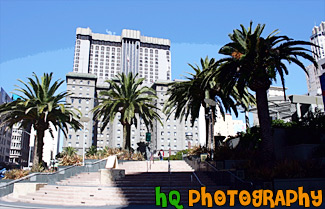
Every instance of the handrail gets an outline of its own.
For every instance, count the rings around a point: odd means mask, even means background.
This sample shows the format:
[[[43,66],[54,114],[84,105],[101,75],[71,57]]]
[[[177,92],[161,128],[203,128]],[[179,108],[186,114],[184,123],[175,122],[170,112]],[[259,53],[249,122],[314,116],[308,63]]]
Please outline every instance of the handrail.
[[[253,182],[249,181],[245,181],[240,178],[228,170],[224,170],[227,172],[232,176],[241,182],[247,184],[251,184],[249,185],[253,186]],[[215,171],[220,172],[219,170],[209,163],[210,162],[205,161],[205,163],[207,163],[210,167],[214,169]]]
[[[69,169],[74,167],[77,165],[72,165],[68,167],[67,167],[52,173],[45,173],[39,172],[30,174],[19,179],[14,180],[4,184],[0,185],[0,188],[6,187],[10,185],[27,179],[37,175],[53,175]],[[108,159],[106,158],[102,159],[94,162],[86,163],[85,166],[89,165],[93,165],[103,161]]]
[[[206,187],[206,185],[202,183],[194,171],[193,173],[194,175],[197,180],[201,186]]]

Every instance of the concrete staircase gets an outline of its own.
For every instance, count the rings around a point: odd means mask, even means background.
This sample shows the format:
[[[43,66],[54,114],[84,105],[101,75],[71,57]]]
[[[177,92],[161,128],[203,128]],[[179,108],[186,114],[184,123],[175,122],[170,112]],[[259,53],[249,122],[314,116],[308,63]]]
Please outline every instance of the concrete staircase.
[[[125,162],[118,167],[126,170],[126,174],[125,178],[116,181],[104,186],[100,185],[100,172],[86,173],[82,173],[65,180],[59,182],[55,185],[47,185],[35,192],[17,197],[10,195],[3,197],[2,200],[11,202],[15,201],[38,204],[58,205],[75,206],[79,205],[92,206],[115,205],[133,205],[137,204],[144,205],[155,205],[155,187],[160,186],[162,191],[168,196],[169,191],[174,189],[179,191],[181,195],[181,200],[184,204],[188,203],[188,189],[200,189],[201,186],[193,175],[192,169],[183,161],[179,161],[171,162],[171,173],[168,173],[168,162],[164,161],[154,162],[148,172],[141,172],[141,168],[147,170],[147,162],[140,161],[136,162]],[[208,191],[213,192],[217,189],[227,189],[213,186],[214,187],[208,187]]]

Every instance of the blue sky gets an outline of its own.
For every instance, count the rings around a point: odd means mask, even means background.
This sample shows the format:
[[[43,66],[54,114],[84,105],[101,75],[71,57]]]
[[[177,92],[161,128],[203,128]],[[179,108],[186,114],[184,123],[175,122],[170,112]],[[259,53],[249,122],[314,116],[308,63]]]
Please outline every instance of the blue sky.
[[[171,39],[172,63],[172,78],[182,78],[190,69],[187,63],[199,63],[200,58],[206,56],[219,58],[218,49],[229,41],[228,34],[243,24],[247,27],[251,19],[255,23],[266,23],[265,36],[275,29],[279,29],[281,33],[295,39],[308,41],[314,25],[318,25],[325,20],[325,0],[319,0],[227,0],[222,1],[212,0],[161,0],[157,1],[151,0],[127,0],[113,1],[95,0],[91,1],[79,0],[34,1],[30,0],[0,0],[0,84],[8,93],[13,91],[18,78],[24,80],[35,72],[39,75],[45,72],[54,72],[54,77],[65,79],[65,74],[72,71],[76,27],[90,27],[94,33],[105,33],[109,31],[120,35],[123,28],[140,30],[142,35]],[[307,92],[307,85],[303,71],[294,65],[289,65],[289,71],[290,75],[286,77],[286,85],[289,89],[287,94],[303,94]],[[306,65],[311,64],[304,61]]]

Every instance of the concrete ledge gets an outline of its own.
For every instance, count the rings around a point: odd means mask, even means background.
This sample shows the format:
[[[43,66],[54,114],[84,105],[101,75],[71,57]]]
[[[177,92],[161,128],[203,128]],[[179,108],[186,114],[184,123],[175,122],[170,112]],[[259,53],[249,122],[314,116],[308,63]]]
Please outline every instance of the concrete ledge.
[[[15,183],[14,186],[13,193],[13,197],[14,197],[18,198],[20,195],[25,195],[29,193],[33,193],[35,192],[46,185],[48,184],[44,183]]]
[[[106,184],[110,184],[112,181],[121,179],[125,177],[125,170],[123,169],[100,169],[100,184],[104,185]]]

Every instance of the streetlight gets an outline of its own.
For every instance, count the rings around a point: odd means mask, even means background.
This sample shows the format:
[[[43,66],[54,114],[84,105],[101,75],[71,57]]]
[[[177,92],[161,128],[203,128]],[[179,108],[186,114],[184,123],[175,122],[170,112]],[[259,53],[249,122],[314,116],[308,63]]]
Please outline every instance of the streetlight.
[[[82,147],[83,151],[82,153],[83,155],[83,161],[82,166],[86,165],[85,164],[85,135],[86,137],[85,127],[87,122],[90,121],[90,118],[86,117],[82,117],[81,116],[80,121],[83,122],[83,129],[84,133],[83,142],[83,149]]]
[[[191,141],[193,137],[193,136],[192,132],[186,132],[185,135],[186,139],[188,142],[188,149],[191,149]]]
[[[211,99],[208,98],[204,99],[204,102],[209,105],[209,114],[206,116],[209,120],[211,140],[211,160],[213,157],[213,146],[214,140],[213,125],[214,125],[212,119],[213,115],[212,110],[212,108],[210,107],[218,105],[217,104],[217,102]]]
[[[31,156],[31,152],[32,148],[31,143],[29,143],[29,150],[28,163],[27,167],[30,167]],[[28,132],[24,130],[21,131],[29,135],[29,137],[31,137],[31,133]],[[35,136],[36,138],[36,135]]]

